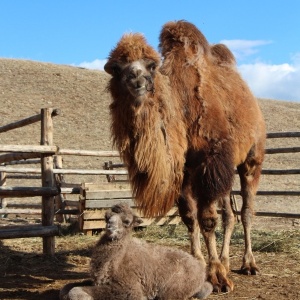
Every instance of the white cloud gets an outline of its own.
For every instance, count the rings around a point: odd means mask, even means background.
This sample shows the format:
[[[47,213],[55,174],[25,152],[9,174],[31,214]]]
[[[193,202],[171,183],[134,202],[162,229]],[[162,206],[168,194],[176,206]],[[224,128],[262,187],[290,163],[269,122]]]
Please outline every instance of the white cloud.
[[[78,66],[84,68],[96,70],[104,70],[104,65],[105,65],[107,61],[106,59],[102,60],[98,59],[93,60],[95,61],[89,62],[83,62],[76,66]]]
[[[258,52],[260,52],[259,51],[258,47],[270,44],[272,43],[272,41],[262,40],[223,40],[219,42],[222,43],[228,46],[238,60],[241,60],[245,58]]]
[[[260,62],[243,64],[238,65],[238,68],[242,76],[247,82],[255,96],[262,98],[267,98],[281,100],[295,101],[300,102],[300,53],[297,53],[292,56],[291,63],[286,63],[277,65]],[[232,51],[236,50],[239,54],[244,56],[254,54],[257,47],[267,44],[271,42],[258,40],[256,41],[249,41],[241,40],[227,41],[225,40],[220,42],[227,45]],[[78,65],[77,66],[89,69],[103,70],[107,60],[96,59],[91,62],[83,62]]]
[[[300,102],[300,65],[295,59],[292,64],[286,63],[278,65],[274,65],[262,63],[246,64],[241,64],[238,68],[240,72],[243,77],[247,82],[253,92],[257,97],[274,99],[281,100],[295,101]],[[299,58],[299,54],[295,56]]]

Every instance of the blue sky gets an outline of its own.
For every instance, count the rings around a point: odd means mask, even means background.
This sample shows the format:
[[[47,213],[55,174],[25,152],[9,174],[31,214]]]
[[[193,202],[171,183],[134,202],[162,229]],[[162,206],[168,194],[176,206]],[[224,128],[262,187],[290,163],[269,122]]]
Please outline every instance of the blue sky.
[[[300,0],[294,0],[225,0],[205,1],[200,0],[168,1],[102,0],[0,0],[0,58],[23,59],[69,65],[73,65],[101,69],[110,51],[116,44],[122,35],[127,32],[140,32],[144,34],[148,41],[153,47],[157,48],[159,35],[162,25],[168,21],[184,19],[193,23],[202,31],[210,43],[225,43],[236,55],[239,71],[250,86],[256,96],[261,97],[300,102]]]

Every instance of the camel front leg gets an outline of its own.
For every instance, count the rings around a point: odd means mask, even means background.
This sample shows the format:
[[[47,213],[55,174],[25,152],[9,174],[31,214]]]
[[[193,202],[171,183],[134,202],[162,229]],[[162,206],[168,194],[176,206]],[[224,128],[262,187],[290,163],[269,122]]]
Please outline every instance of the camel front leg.
[[[199,203],[199,208],[198,218],[201,229],[202,234],[204,238],[207,248],[209,257],[208,274],[208,280],[212,283],[214,292],[227,292],[232,291],[234,286],[232,281],[227,277],[227,271],[218,256],[217,252],[215,232],[218,217],[216,208],[214,203],[209,204],[207,203]]]
[[[191,195],[186,193],[185,198],[181,196],[178,200],[178,205],[179,213],[183,222],[187,227],[190,238],[191,244],[191,254],[198,259],[204,263],[205,263],[205,260],[201,250],[200,235],[200,230],[197,218],[197,209],[196,204],[194,200],[191,196]]]

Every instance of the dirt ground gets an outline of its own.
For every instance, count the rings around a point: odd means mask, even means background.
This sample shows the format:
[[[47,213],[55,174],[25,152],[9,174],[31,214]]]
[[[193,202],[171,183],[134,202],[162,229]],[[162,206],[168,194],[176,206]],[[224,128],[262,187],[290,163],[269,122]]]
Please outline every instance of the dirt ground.
[[[112,150],[109,134],[109,96],[104,90],[109,77],[103,72],[87,70],[79,68],[26,61],[0,59],[0,95],[2,104],[0,108],[0,126],[37,114],[44,107],[60,108],[61,114],[54,119],[54,144],[67,149],[102,150]],[[4,240],[0,241],[0,299],[58,299],[58,291],[66,282],[83,280],[88,277],[90,252],[98,236],[67,235],[56,238],[56,257],[43,257],[42,252],[42,238],[32,238]],[[243,276],[238,273],[243,252],[243,242],[239,234],[241,225],[237,224],[238,232],[233,242],[231,253],[232,270],[230,276],[235,284],[235,291],[229,294],[211,295],[208,299],[300,299],[299,283],[300,277],[300,219],[286,219],[257,217],[253,226],[255,233],[253,238],[255,254],[261,273],[256,276]],[[300,103],[260,99],[260,104],[266,119],[268,132],[287,131],[300,131]],[[300,213],[300,197],[260,197],[256,200],[256,211]],[[35,125],[0,134],[0,144],[40,144],[40,125]],[[260,190],[299,190],[300,175],[287,176],[262,176]],[[299,169],[300,153],[286,154],[267,155],[264,166],[267,169]],[[185,230],[178,233],[168,232],[153,240],[146,229],[144,233],[138,233],[141,237],[153,242],[171,245],[189,251],[189,242]],[[73,157],[66,157],[63,162],[65,168],[76,168],[93,169],[102,168],[103,159],[88,157],[83,158]],[[268,140],[267,148],[299,146],[300,138]],[[102,181],[103,178],[92,176],[67,176],[67,182],[91,182]],[[11,216],[0,220],[0,224],[17,223],[40,222],[40,219],[34,220]],[[9,179],[6,185],[40,185],[40,181],[26,181],[19,179]],[[18,203],[20,199],[6,199],[9,204]],[[238,198],[239,208],[241,204]]]

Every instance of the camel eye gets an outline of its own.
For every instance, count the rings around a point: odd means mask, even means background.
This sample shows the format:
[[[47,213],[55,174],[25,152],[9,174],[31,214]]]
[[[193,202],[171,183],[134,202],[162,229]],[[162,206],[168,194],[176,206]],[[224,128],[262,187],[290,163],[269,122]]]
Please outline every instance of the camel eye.
[[[150,72],[154,72],[156,68],[156,64],[153,62],[151,63],[147,66],[147,67]]]
[[[131,223],[132,222],[128,219],[125,219],[123,222],[125,226],[129,226]]]

